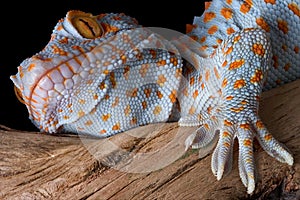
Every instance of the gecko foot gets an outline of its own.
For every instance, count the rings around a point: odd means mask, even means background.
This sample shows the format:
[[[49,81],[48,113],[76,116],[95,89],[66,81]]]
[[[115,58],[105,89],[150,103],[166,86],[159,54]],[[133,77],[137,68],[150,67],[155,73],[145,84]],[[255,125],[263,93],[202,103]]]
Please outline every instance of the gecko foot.
[[[190,135],[186,140],[186,147],[199,148],[206,148],[210,145],[217,134],[219,134],[218,142],[212,155],[211,166],[212,172],[217,178],[219,180],[231,171],[234,141],[236,137],[239,145],[239,174],[242,182],[247,189],[248,194],[254,193],[255,185],[255,165],[253,147],[253,141],[255,137],[262,147],[267,153],[281,162],[293,165],[293,158],[291,154],[285,146],[277,141],[271,134],[256,114],[252,114],[250,118],[250,116],[243,121],[230,121],[221,117],[212,117],[203,125],[198,128],[196,132]]]

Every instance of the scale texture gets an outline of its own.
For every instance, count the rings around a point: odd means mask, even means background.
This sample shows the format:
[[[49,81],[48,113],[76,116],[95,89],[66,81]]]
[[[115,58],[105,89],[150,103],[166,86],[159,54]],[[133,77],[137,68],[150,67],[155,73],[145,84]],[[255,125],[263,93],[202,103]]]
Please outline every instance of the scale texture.
[[[199,17],[195,17],[193,23],[187,26],[187,36],[178,38],[171,41],[150,30],[139,25],[135,19],[123,14],[101,14],[96,16],[80,11],[69,11],[66,16],[58,22],[54,29],[49,42],[42,51],[22,62],[18,68],[18,73],[11,77],[17,91],[17,95],[27,107],[30,119],[42,131],[52,133],[65,131],[101,137],[105,137],[147,124],[177,120],[180,126],[194,126],[198,128],[186,139],[186,146],[194,148],[207,148],[218,135],[218,141],[212,156],[212,171],[219,181],[231,168],[233,143],[237,137],[239,145],[239,174],[249,194],[255,190],[255,170],[253,152],[253,141],[255,137],[267,153],[281,162],[293,165],[293,158],[290,152],[272,136],[258,116],[259,103],[261,92],[293,81],[300,78],[300,0],[214,0],[205,4],[205,12]]]

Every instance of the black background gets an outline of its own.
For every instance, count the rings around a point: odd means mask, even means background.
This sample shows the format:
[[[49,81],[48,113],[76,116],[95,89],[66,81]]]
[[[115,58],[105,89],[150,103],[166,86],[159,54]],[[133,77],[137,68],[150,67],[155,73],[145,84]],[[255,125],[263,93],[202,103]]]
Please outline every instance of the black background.
[[[188,0],[178,2],[158,0],[146,1],[114,0],[80,0],[66,0],[54,1],[39,1],[7,1],[2,5],[0,15],[1,16],[0,27],[1,54],[0,61],[0,91],[1,97],[0,120],[0,124],[16,129],[27,130],[37,130],[32,124],[28,118],[28,113],[26,107],[17,100],[14,93],[13,84],[9,77],[17,73],[17,67],[25,58],[30,57],[41,50],[46,45],[50,38],[51,33],[58,20],[64,17],[68,10],[81,10],[86,12],[90,12],[95,15],[97,14],[111,12],[117,13],[122,12],[137,19],[143,26],[161,27],[175,30],[184,33],[186,23],[192,23],[194,16],[198,16],[202,14],[204,7],[204,1]]]

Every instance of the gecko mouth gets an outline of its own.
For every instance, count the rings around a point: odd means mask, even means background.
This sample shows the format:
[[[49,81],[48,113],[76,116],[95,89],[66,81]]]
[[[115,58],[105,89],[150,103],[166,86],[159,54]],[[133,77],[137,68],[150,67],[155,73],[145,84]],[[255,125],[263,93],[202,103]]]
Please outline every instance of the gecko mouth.
[[[17,98],[22,104],[25,104],[25,102],[22,96],[22,94],[20,90],[20,89],[15,86],[14,87],[14,91]]]

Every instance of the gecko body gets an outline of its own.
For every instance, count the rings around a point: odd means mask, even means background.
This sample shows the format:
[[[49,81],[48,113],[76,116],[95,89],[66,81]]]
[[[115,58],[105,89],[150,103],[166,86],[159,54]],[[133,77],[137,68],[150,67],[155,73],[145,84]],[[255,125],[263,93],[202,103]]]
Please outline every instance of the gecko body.
[[[229,172],[231,167],[233,142],[237,138],[239,145],[239,169],[241,180],[251,194],[255,187],[253,140],[257,139],[266,152],[278,160],[293,165],[293,158],[286,148],[270,134],[258,115],[259,103],[261,92],[298,79],[300,75],[299,31],[300,23],[300,2],[289,0],[282,1],[272,0],[214,0],[206,5],[206,9],[201,17],[195,17],[192,25],[188,25],[187,34],[193,41],[191,45],[178,40],[173,43],[148,30],[141,27],[136,20],[123,14],[103,14],[95,16],[79,11],[70,11],[55,27],[49,42],[42,51],[22,62],[16,75],[11,77],[28,110],[30,118],[41,131],[52,133],[67,131],[101,137],[105,137],[147,124],[167,121],[179,112],[179,126],[194,126],[199,128],[187,138],[186,145],[195,148],[205,147],[218,135],[219,139],[212,156],[212,171],[219,181],[223,174]]]

